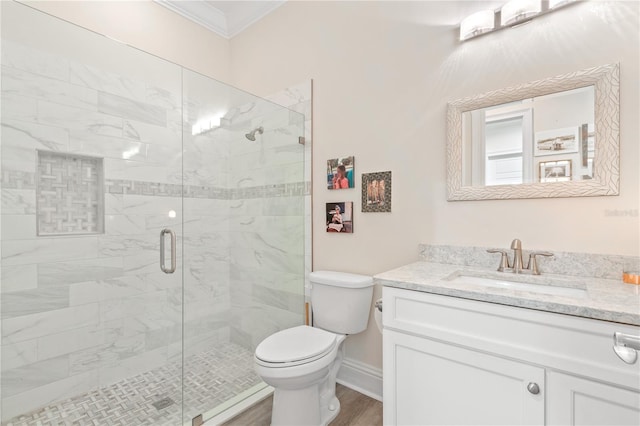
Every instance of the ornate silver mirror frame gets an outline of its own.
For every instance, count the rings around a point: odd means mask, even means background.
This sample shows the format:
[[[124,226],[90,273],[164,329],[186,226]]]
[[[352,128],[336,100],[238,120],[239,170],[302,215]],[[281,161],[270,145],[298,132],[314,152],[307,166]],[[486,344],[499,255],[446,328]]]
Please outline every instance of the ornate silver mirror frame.
[[[447,192],[449,201],[473,200],[600,196],[619,195],[619,64],[609,64],[494,91],[454,101],[448,104],[447,121]],[[592,179],[566,182],[538,183],[478,187],[470,186],[462,186],[462,113],[468,111],[587,86],[595,86],[595,159]]]

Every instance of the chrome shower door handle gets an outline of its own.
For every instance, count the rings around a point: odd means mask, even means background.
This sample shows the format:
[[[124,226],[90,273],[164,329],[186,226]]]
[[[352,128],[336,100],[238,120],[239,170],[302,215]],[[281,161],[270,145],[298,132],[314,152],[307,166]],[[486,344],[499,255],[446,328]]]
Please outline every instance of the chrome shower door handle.
[[[160,233],[160,268],[163,272],[167,274],[171,274],[175,272],[176,268],[176,236],[175,232],[165,227]],[[171,263],[170,268],[166,268],[165,263],[165,237],[166,233],[170,235],[171,247]]]

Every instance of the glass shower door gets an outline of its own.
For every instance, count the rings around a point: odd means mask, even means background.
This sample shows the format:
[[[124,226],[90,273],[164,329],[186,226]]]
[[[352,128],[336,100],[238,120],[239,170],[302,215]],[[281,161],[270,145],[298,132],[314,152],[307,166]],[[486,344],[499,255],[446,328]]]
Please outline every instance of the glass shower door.
[[[267,336],[282,329],[302,324],[304,320],[304,147],[300,139],[304,134],[304,115],[185,69],[183,76],[184,110],[184,241],[184,412],[186,421],[200,414],[206,420],[267,387],[253,371],[253,353],[258,343]]]
[[[304,135],[304,116],[136,49],[15,2],[0,2],[2,25],[0,168],[2,206],[0,231],[1,417],[3,425],[59,424],[172,425],[187,423],[202,413],[205,420],[266,387],[253,371],[253,352],[259,341],[276,331],[304,323],[304,148],[299,138]]]
[[[169,275],[159,269],[160,231],[170,227],[177,235],[179,244],[182,235],[182,118],[181,67],[20,4],[2,1],[2,40],[1,169],[2,183],[1,262],[2,366],[2,422],[16,425],[37,424],[180,424],[182,417],[182,256],[180,245],[176,247],[176,271]],[[167,236],[166,266],[170,266],[170,242]]]

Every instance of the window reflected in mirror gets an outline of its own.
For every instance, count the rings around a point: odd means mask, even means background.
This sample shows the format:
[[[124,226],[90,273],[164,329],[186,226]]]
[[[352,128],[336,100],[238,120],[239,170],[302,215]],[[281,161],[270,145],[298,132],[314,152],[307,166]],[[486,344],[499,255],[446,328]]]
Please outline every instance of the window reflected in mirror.
[[[462,133],[463,141],[462,154],[463,160],[462,186],[486,186],[574,181],[592,179],[595,148],[594,109],[595,100],[594,85],[464,112],[462,116],[463,129]]]

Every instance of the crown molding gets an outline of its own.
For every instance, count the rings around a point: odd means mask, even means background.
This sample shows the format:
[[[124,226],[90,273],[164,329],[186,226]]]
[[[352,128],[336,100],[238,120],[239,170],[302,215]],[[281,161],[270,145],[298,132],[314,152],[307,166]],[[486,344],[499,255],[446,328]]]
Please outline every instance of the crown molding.
[[[230,38],[228,34],[227,21],[226,15],[220,10],[214,7],[209,3],[204,1],[193,1],[163,0],[153,0],[154,2],[208,29],[225,38]]]
[[[285,3],[287,0],[279,0],[255,2],[245,2],[243,10],[233,9],[226,13],[222,10],[216,7],[214,1],[206,1],[152,0],[156,3],[196,23],[228,40],[237,35]]]
[[[241,14],[233,14],[229,16],[227,21],[228,25],[228,31],[229,35],[228,38],[232,38],[262,19],[269,14],[287,2],[287,0],[271,0],[269,1],[259,2],[259,4],[251,13]],[[233,15],[240,15],[239,17]]]

